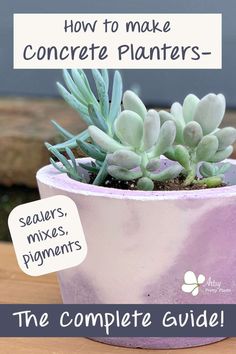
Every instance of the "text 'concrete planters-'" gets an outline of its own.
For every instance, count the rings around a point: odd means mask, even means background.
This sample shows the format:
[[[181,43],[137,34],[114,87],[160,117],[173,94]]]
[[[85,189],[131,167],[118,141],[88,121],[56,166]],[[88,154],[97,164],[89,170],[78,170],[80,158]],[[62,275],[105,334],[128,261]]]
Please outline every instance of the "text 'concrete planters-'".
[[[51,166],[46,166],[38,172],[37,177],[41,198],[57,195],[65,195],[73,199],[78,207],[88,246],[87,258],[81,265],[58,273],[64,303],[92,304],[96,303],[133,304],[182,304],[228,304],[236,302],[235,287],[234,283],[236,267],[236,161],[229,160],[232,165],[225,178],[229,186],[213,189],[185,191],[133,191],[99,187],[74,181],[64,174],[60,174]],[[150,348],[173,348],[195,346],[217,341],[221,338],[101,338],[97,340],[120,346]],[[191,269],[196,275],[203,274],[206,281],[201,285],[197,296],[182,291],[185,273]],[[220,282],[220,286],[213,285]]]

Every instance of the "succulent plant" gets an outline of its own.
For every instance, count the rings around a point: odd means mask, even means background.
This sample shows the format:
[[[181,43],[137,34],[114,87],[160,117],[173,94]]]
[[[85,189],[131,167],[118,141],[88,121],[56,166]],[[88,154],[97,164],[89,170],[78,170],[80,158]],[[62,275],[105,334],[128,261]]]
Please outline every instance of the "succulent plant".
[[[208,94],[200,100],[195,95],[191,94],[184,99],[183,106],[177,102],[172,105],[170,112],[162,111],[159,112],[161,118],[162,124],[167,121],[173,121],[176,125],[176,136],[174,145],[165,152],[166,157],[172,160],[177,161],[183,166],[187,175],[184,185],[197,184],[205,184],[210,187],[218,186],[222,183],[224,174],[230,166],[230,163],[220,167],[214,164],[225,159],[230,156],[233,150],[232,144],[236,141],[236,129],[232,127],[219,128],[224,116],[226,103],[225,98],[222,94]],[[199,171],[204,178],[200,180],[196,178],[198,168],[201,163]]]
[[[64,139],[64,142],[54,145],[46,143],[48,149],[60,163],[59,165],[52,156],[50,160],[54,167],[74,180],[86,182],[84,174],[80,172],[79,165],[94,175],[93,184],[102,185],[108,174],[119,180],[137,180],[137,188],[144,190],[153,190],[155,181],[165,181],[178,176],[182,172],[186,177],[183,185],[201,184],[211,187],[219,186],[223,182],[224,174],[230,167],[229,163],[219,163],[229,156],[233,150],[232,144],[236,141],[236,129],[231,127],[219,128],[225,112],[225,97],[221,94],[209,94],[201,99],[192,94],[188,95],[182,105],[176,101],[171,107],[170,112],[164,111],[147,110],[140,98],[132,91],[126,91],[123,96],[123,111],[121,111],[122,87],[122,80],[119,72],[115,70],[111,93],[111,102],[109,98],[109,76],[107,70],[91,70],[97,92],[97,98],[92,90],[84,70],[71,70],[71,74],[65,69],[63,74],[67,89],[58,83],[59,92],[68,104],[78,112],[89,128],[75,136],[53,121],[52,122]],[[92,158],[92,162],[85,164],[75,159],[75,149],[79,149],[86,155]],[[165,169],[161,165],[161,155],[165,155],[169,159],[178,162]],[[203,178],[197,178],[198,172]]]
[[[153,190],[154,186],[154,181],[163,181],[177,177],[183,168],[178,164],[176,164],[159,172],[157,170],[160,164],[160,156],[164,154],[172,145],[175,139],[176,130],[175,123],[169,120],[160,125],[160,118],[158,112],[152,109],[148,111],[143,103],[137,95],[131,91],[125,91],[123,98],[123,103],[124,109],[119,115],[114,123],[114,132],[119,141],[116,140],[99,128],[93,125],[89,126],[88,131],[93,140],[101,149],[107,153],[108,173],[116,179],[125,180],[129,180],[138,179],[137,184],[137,189],[148,190]]]
[[[67,88],[66,90],[60,83],[57,83],[58,88],[61,95],[69,105],[79,113],[81,117],[87,125],[95,125],[112,137],[114,136],[113,125],[114,121],[121,110],[121,101],[123,90],[122,78],[119,72],[115,70],[113,81],[111,99],[111,103],[109,99],[109,75],[107,70],[91,70],[97,91],[98,100],[95,96],[90,86],[89,81],[84,71],[72,69],[71,74],[66,70],[63,71],[63,75]],[[53,120],[53,124],[65,140],[64,142],[53,146],[46,142],[47,149],[62,163],[62,168],[57,164],[53,158],[50,159],[51,163],[62,172],[66,173],[72,178],[79,181],[84,178],[79,174],[76,160],[72,158],[73,154],[72,149],[80,148],[83,153],[91,157],[95,160],[92,167],[87,165],[80,165],[97,175],[92,184],[101,184],[107,175],[106,155],[99,147],[87,142],[89,135],[87,129],[75,136],[63,128]],[[67,155],[70,160],[73,161],[73,165],[66,163],[66,159],[64,155]]]

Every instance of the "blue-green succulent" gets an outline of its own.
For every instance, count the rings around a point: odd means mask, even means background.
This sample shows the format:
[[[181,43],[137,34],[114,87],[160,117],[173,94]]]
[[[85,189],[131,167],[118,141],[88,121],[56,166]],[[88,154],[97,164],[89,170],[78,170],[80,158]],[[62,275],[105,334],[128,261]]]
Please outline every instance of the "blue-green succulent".
[[[97,93],[94,94],[84,70],[64,70],[63,75],[67,89],[58,83],[59,92],[68,104],[77,111],[87,125],[87,129],[75,136],[60,126],[54,121],[52,122],[62,136],[65,141],[53,146],[47,143],[47,147],[53,156],[50,160],[54,167],[71,178],[86,183],[85,176],[80,172],[79,165],[94,175],[93,184],[102,185],[106,179],[108,174],[118,180],[137,180],[137,188],[143,190],[153,190],[155,181],[165,181],[178,177],[181,173],[185,176],[184,185],[203,184],[209,187],[215,187],[222,184],[225,172],[230,167],[229,163],[217,164],[231,155],[236,137],[236,129],[231,127],[219,128],[225,114],[225,97],[221,94],[209,94],[201,99],[192,94],[188,95],[182,105],[176,101],[171,107],[170,112],[162,110],[158,112],[152,109],[148,110],[138,96],[130,90],[123,93],[123,87],[121,75],[115,70],[112,86],[110,82],[108,70],[91,70]],[[76,148],[91,158],[93,162],[85,164],[76,159],[75,153]],[[166,168],[160,167],[162,155],[175,162]],[[122,95],[123,97],[123,111],[122,108]],[[56,162],[55,158],[61,162]],[[200,174],[202,178],[196,176]]]
[[[114,136],[113,124],[121,109],[121,103],[123,91],[123,85],[121,76],[118,70],[114,72],[113,82],[110,88],[110,82],[108,70],[91,70],[97,93],[97,99],[93,92],[86,75],[83,70],[71,69],[71,75],[67,69],[62,72],[67,89],[59,83],[57,83],[59,92],[64,99],[73,109],[77,111],[87,126],[94,125],[107,133],[110,137]],[[69,177],[79,181],[84,181],[84,177],[79,173],[78,164],[71,149],[80,149],[86,155],[91,157],[94,161],[92,165],[85,165],[81,164],[83,168],[88,170],[97,176],[92,183],[98,185],[102,184],[107,175],[107,171],[106,154],[97,146],[88,141],[89,137],[88,128],[77,135],[73,135],[54,121],[51,121],[65,141],[59,144],[53,146],[47,143],[46,145],[49,150],[62,164],[58,165],[52,157],[50,161],[59,171],[67,173]],[[111,96],[109,99],[109,88],[111,89]],[[67,157],[71,162],[66,163]]]

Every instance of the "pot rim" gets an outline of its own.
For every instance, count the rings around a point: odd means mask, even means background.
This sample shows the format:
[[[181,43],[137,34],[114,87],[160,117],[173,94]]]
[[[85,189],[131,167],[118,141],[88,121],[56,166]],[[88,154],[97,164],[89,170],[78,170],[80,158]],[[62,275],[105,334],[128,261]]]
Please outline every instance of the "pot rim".
[[[88,184],[73,180],[65,174],[59,172],[51,165],[47,165],[38,170],[36,176],[37,182],[47,185],[52,188],[56,188],[59,190],[76,194],[80,194],[88,196],[112,198],[117,199],[130,199],[146,201],[157,200],[195,199],[215,198],[236,196],[236,185],[231,185],[223,187],[195,190],[165,191],[151,191],[125,190],[113,188],[99,186]],[[229,162],[236,167],[236,160],[232,159],[227,159],[223,162]],[[92,159],[84,157],[76,160],[83,160],[83,162],[88,162]]]

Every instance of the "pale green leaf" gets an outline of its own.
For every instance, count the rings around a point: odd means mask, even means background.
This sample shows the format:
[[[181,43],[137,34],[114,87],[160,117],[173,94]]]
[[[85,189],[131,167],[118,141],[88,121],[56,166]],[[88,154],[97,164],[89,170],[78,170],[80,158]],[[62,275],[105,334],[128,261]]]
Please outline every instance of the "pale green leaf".
[[[88,131],[91,137],[95,143],[101,147],[101,149],[105,151],[105,152],[112,153],[116,151],[121,149],[125,149],[129,150],[131,148],[123,145],[109,136],[101,130],[95,126],[90,126],[88,129]]]
[[[122,92],[123,88],[122,79],[120,74],[119,71],[115,71],[113,82],[112,95],[110,107],[109,117],[109,121],[112,123],[117,117],[120,112],[122,96]]]
[[[108,164],[111,165],[115,165],[128,169],[132,169],[138,167],[141,163],[141,157],[134,152],[132,151],[123,150],[119,150],[108,156]]]
[[[206,135],[208,136],[204,136],[198,145],[196,151],[196,160],[199,162],[203,161],[207,161],[211,162],[212,157],[213,157],[218,149],[218,140],[215,136],[211,135]]]
[[[126,144],[131,146],[134,148],[139,148],[142,140],[143,132],[143,122],[139,115],[136,113],[132,111],[124,110],[118,117],[115,121],[114,128],[115,132],[117,136],[123,144]]]
[[[148,150],[154,146],[157,142],[159,136],[160,130],[160,118],[158,112],[152,109],[148,111],[146,116],[144,120],[143,133],[143,148],[144,150]]]
[[[202,128],[201,128],[200,124],[195,121],[190,121],[185,127],[183,132],[183,136],[185,144],[190,147],[194,148],[198,145],[201,140],[203,136]]]
[[[215,133],[214,134],[217,138],[219,142],[219,145],[218,150],[223,150],[230,145],[234,144],[236,140],[236,129],[232,127],[227,127],[220,129]]]
[[[130,171],[127,169],[117,166],[116,166],[110,165],[112,166],[108,166],[108,173],[113,177],[119,180],[127,180],[125,181],[136,179],[141,177],[142,176],[142,172],[140,171]]]
[[[186,96],[183,103],[183,116],[186,123],[193,121],[194,116],[197,106],[200,101],[198,97],[192,94],[190,94]]]
[[[146,108],[142,101],[133,91],[129,90],[126,90],[123,96],[123,106],[125,110],[127,110],[132,111],[136,113],[144,120],[147,112]]]
[[[198,122],[201,125],[203,132],[204,135],[208,134],[214,131],[220,124],[224,116],[226,103],[225,104],[225,99],[223,95],[221,94],[216,95],[214,94],[208,94],[208,95],[201,99],[202,100],[198,103],[194,116],[194,120]]]

